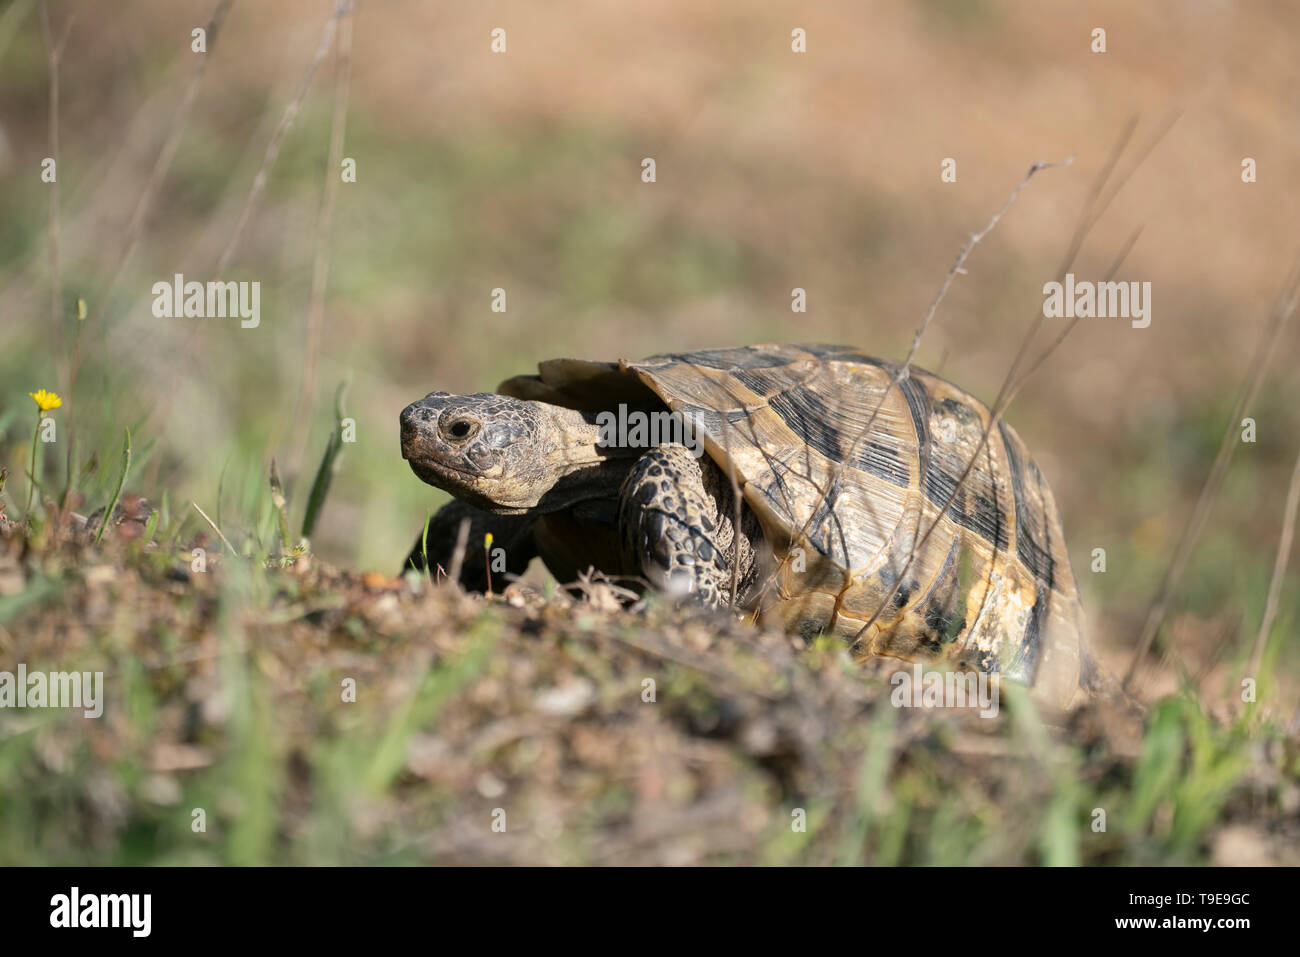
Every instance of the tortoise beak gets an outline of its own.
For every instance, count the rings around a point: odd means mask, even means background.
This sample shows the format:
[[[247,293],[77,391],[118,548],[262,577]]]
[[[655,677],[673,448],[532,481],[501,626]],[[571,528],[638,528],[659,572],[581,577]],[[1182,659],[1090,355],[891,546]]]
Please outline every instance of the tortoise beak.
[[[437,412],[425,405],[422,400],[407,406],[400,415],[400,443],[403,458],[409,460],[423,451],[430,428],[437,418]]]

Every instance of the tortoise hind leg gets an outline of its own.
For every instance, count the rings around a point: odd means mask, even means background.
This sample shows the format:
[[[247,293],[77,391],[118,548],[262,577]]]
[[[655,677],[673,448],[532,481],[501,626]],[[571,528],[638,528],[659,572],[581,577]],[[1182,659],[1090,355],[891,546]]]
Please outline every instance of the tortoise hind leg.
[[[696,458],[683,445],[667,444],[648,451],[635,464],[619,492],[619,537],[627,566],[637,569],[652,585],[675,597],[689,596],[695,601],[712,607],[730,601],[732,583],[733,539],[729,484],[723,494],[716,468],[709,460]],[[743,537],[738,578],[742,584],[749,582],[754,553],[750,537]]]
[[[498,588],[504,587],[507,575],[521,575],[537,552],[534,534],[537,515],[495,515],[458,500],[452,500],[436,512],[428,524],[427,543],[423,526],[404,565],[404,570],[413,568],[417,570],[441,568],[449,574],[453,564],[461,521],[468,519],[470,523],[458,583],[468,591],[483,592],[487,591],[489,562],[496,561],[492,584]],[[486,555],[486,534],[492,534],[492,556]]]

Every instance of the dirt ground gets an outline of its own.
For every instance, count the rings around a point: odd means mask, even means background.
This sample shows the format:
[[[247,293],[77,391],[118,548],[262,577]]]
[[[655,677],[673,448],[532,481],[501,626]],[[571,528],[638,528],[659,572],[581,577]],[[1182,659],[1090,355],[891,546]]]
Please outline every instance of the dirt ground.
[[[485,600],[392,575],[425,517],[444,502],[398,456],[397,413],[429,390],[478,392],[555,355],[610,359],[765,341],[841,342],[900,360],[964,242],[987,224],[1034,162],[1074,162],[1038,172],[954,279],[915,360],[991,402],[1044,299],[1093,184],[1119,142],[1123,184],[1074,261],[1079,277],[1100,276],[1132,239],[1119,277],[1153,284],[1152,325],[1082,321],[1026,384],[1006,414],[1039,463],[1058,501],[1095,648],[1112,672],[1123,673],[1224,436],[1244,429],[1233,408],[1300,245],[1300,103],[1293,60],[1300,10],[1288,2],[1026,4],[988,0],[863,3],[498,3],[461,9],[415,0],[366,0],[313,67],[336,0],[125,0],[121,3],[15,0],[0,11],[0,470],[0,666],[102,669],[110,692],[104,721],[0,710],[0,863],[220,862],[1297,863],[1300,562],[1284,573],[1255,703],[1242,702],[1240,685],[1268,600],[1297,440],[1296,323],[1284,329],[1248,408],[1253,441],[1238,441],[1136,690],[1150,710],[1137,725],[1097,706],[1050,730],[1012,700],[998,722],[889,707],[887,678],[850,667],[834,643],[808,647],[725,618],[615,610],[601,589],[574,600],[537,568],[504,595]],[[151,289],[174,275],[261,283],[261,325],[155,317]],[[340,414],[355,422],[309,545],[279,549],[268,470],[277,461],[293,531],[300,529],[319,461]],[[126,429],[134,446],[123,502],[148,497],[160,517],[112,526],[98,547],[69,532],[56,498],[87,514],[113,500]],[[36,390],[58,391],[57,439],[32,461]],[[323,227],[336,116],[342,155],[357,164]],[[218,8],[229,14],[204,55],[190,42]],[[330,262],[313,335],[313,284],[321,255]],[[64,54],[51,72],[40,11]],[[192,571],[192,547],[207,549],[209,569]],[[507,52],[491,52],[492,29],[506,30]],[[793,289],[806,290],[808,312],[791,312]],[[40,172],[57,153],[57,191]]]

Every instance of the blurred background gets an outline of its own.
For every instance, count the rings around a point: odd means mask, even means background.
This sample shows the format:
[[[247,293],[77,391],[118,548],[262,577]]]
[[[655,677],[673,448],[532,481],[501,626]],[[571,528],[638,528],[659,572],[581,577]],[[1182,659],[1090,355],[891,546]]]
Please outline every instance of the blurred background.
[[[235,1],[211,47],[192,108],[181,106],[197,62],[190,31],[208,23],[217,0],[48,3],[49,35],[59,43],[58,206],[62,319],[51,319],[48,202],[50,78],[37,3],[11,0],[0,9],[0,454],[10,470],[10,501],[21,501],[32,422],[28,391],[55,389],[75,404],[79,463],[100,462],[85,484],[88,511],[108,499],[124,425],[132,429],[138,460],[128,490],[180,508],[191,499],[235,528],[257,524],[272,456],[283,470],[295,527],[333,420],[333,393],[344,381],[357,442],[346,446],[314,548],[327,561],[393,572],[439,494],[414,478],[397,451],[397,412],[430,390],[483,391],[551,356],[614,358],[763,341],[838,341],[899,360],[966,236],[982,228],[1035,161],[1076,161],[1038,174],[957,277],[915,361],[992,401],[1067,246],[1089,188],[1130,119],[1140,123],[1121,168],[1177,113],[1178,117],[1097,225],[1072,271],[1099,279],[1136,228],[1143,229],[1118,278],[1152,282],[1152,325],[1084,320],[1026,386],[1008,413],[1053,485],[1096,638],[1103,649],[1131,646],[1216,450],[1271,307],[1300,248],[1300,91],[1294,57],[1300,10],[1283,2],[1034,3],[934,0],[906,3],[439,3],[360,0],[353,22],[342,156],[356,160],[356,183],[340,183],[327,236],[329,267],[317,370],[308,376],[309,303],[328,163],[340,61],[335,43],[319,63],[223,275],[217,272],[279,123],[298,93],[335,6],[331,0]],[[1299,442],[1295,328],[1286,331],[1254,405],[1258,442],[1240,445],[1173,612],[1174,635],[1195,667],[1210,668],[1226,644],[1244,655],[1262,614],[1290,469]],[[180,272],[188,279],[260,281],[262,323],[153,317],[151,286]],[[120,277],[106,294],[158,155],[179,125],[184,129]],[[1278,625],[1293,630],[1299,609],[1292,569]],[[80,333],[82,359],[71,398],[68,355]],[[60,486],[64,459],[48,456],[42,477]],[[807,289],[807,314],[790,312],[792,288]],[[1092,549],[1107,549],[1107,574],[1090,573]],[[1242,183],[1243,157],[1257,161],[1258,182]],[[791,52],[792,29],[806,30],[807,53]],[[490,51],[492,29],[506,30],[506,53]],[[941,182],[940,164],[955,158],[957,182]],[[641,181],[644,157],[656,160],[657,182]],[[1106,53],[1091,52],[1096,27],[1106,30]],[[507,291],[507,311],[491,311],[496,287]],[[293,422],[305,383],[307,415]]]

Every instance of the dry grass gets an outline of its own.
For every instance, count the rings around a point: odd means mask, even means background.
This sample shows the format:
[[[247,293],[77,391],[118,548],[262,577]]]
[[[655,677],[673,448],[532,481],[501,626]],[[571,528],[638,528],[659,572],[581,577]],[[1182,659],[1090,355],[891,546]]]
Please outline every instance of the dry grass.
[[[340,571],[307,556],[286,567],[214,554],[205,573],[191,573],[188,550],[144,545],[140,522],[115,524],[102,551],[49,529],[29,542],[10,528],[0,544],[0,649],[33,668],[104,670],[107,706],[98,722],[53,712],[0,715],[0,863],[935,863],[1299,863],[1300,744],[1252,709],[1217,720],[1186,695],[1156,707],[1146,727],[1109,709],[1085,708],[1062,730],[1044,728],[1022,700],[1005,697],[999,720],[891,707],[886,665],[867,673],[848,662],[838,640],[811,646],[718,615],[686,614],[656,605],[631,615],[596,584],[582,600],[513,585],[491,602],[424,580]],[[207,813],[206,833],[189,828],[195,807]],[[1105,833],[1091,830],[1095,807],[1108,812]],[[506,832],[491,828],[498,808],[505,812]],[[355,682],[355,704],[343,701],[346,681]],[[791,829],[803,810],[807,831]]]
[[[103,723],[0,714],[0,862],[1151,862],[1293,862],[1298,812],[1293,634],[1300,604],[1277,516],[1294,523],[1296,377],[1264,374],[1269,356],[1294,350],[1294,328],[1251,329],[1293,256],[1299,176],[1285,37],[1296,32],[1293,9],[1106,4],[1039,15],[1008,4],[952,4],[820,5],[815,11],[670,2],[645,8],[508,4],[451,18],[425,4],[276,3],[138,1],[120,9],[19,1],[0,21],[0,370],[0,462],[26,494],[28,390],[63,382],[62,455],[42,457],[39,498],[29,535],[0,514],[0,662],[104,668],[113,708]],[[394,453],[396,411],[431,388],[476,392],[553,354],[611,358],[763,340],[841,341],[933,368],[1010,412],[1056,491],[1097,646],[1113,668],[1163,633],[1163,663],[1141,657],[1152,714],[1139,729],[1093,707],[1053,734],[1018,709],[998,724],[884,708],[881,678],[847,669],[836,645],[803,648],[728,620],[620,612],[598,584],[577,602],[537,578],[488,603],[423,583],[337,568],[394,567],[431,502]],[[1067,323],[1035,358],[1017,317],[1039,312],[1049,244],[1082,208],[1066,268],[1153,280],[1159,313],[1150,330]],[[153,319],[146,294],[154,280],[211,268],[265,284],[267,321],[256,333]],[[1005,194],[1007,175],[1037,156],[1078,157],[1042,183],[929,300],[953,249]],[[314,400],[317,383],[351,382],[358,443],[329,442],[330,506],[309,506],[302,450],[320,448],[339,417]],[[69,509],[123,501],[132,514],[142,493],[161,500],[157,518],[109,526],[98,549],[68,528]],[[1134,113],[1165,118],[1122,170],[1106,147]],[[20,187],[48,154],[59,158],[60,184],[45,194]],[[338,30],[351,49],[336,58],[332,105],[316,82]],[[1222,454],[1243,412],[1260,422],[1260,443]],[[304,507],[318,523],[305,556],[284,531]],[[213,543],[223,541],[209,573],[189,574],[189,546]],[[137,444],[125,493],[116,466],[124,428]],[[210,55],[196,60],[181,39],[206,22]],[[509,27],[509,57],[486,54],[488,29]],[[792,18],[810,31],[808,56],[787,52]],[[657,157],[661,181],[644,188],[636,176],[642,156]],[[809,289],[811,312],[790,320],[790,287]],[[1091,56],[1085,39],[1103,20],[1112,51]],[[357,184],[334,181],[340,154],[358,158]],[[488,290],[509,287],[511,313],[488,313]],[[1240,702],[1242,674],[1260,677],[1260,703]],[[264,478],[276,457],[288,467],[273,499]],[[938,183],[938,162],[958,158],[958,184]],[[188,813],[208,807],[214,827],[195,836]],[[1085,572],[1097,546],[1110,552],[1108,574]],[[360,682],[355,706],[337,700],[343,676]],[[1245,155],[1260,160],[1258,184],[1238,180]],[[504,836],[487,827],[498,805],[513,823]],[[1088,828],[1095,807],[1111,815],[1107,833]],[[790,832],[793,809],[808,810],[808,832]],[[639,699],[645,677],[660,688],[655,705]]]

